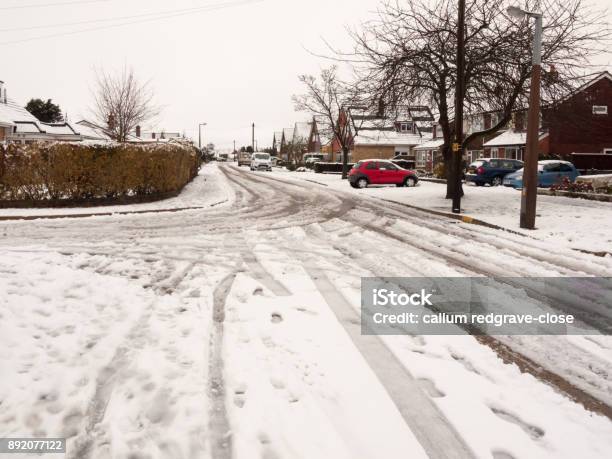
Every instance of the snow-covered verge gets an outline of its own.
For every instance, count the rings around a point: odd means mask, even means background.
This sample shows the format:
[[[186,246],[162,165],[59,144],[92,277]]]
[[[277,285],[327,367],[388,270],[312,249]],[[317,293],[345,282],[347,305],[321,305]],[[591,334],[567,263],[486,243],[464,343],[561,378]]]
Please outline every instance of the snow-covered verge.
[[[110,262],[106,257],[81,255],[69,257],[52,252],[34,251],[1,252],[0,299],[0,356],[2,376],[0,380],[0,437],[63,437],[68,439],[68,458],[87,457],[87,451],[96,451],[95,457],[128,457],[137,450],[145,458],[158,451],[166,452],[165,457],[195,457],[205,449],[207,364],[205,356],[210,320],[208,300],[183,296],[160,296],[126,277],[110,274],[115,270],[129,272],[130,262]]]
[[[231,190],[226,187],[222,187],[218,183],[220,179],[216,165],[203,165],[197,177],[187,184],[179,196],[164,200],[149,203],[107,206],[59,208],[36,208],[28,209],[18,208],[0,209],[0,217],[29,216],[46,216],[90,214],[100,214],[126,212],[132,212],[153,211],[163,209],[173,209],[191,207],[205,207],[213,205],[223,205],[231,202]]]
[[[536,238],[560,244],[561,246],[597,252],[612,252],[612,203],[552,196],[538,196],[536,231],[520,230],[519,223],[521,192],[511,188],[503,187],[479,187],[467,185],[464,188],[465,195],[462,200],[462,210],[465,215],[512,230],[522,232]],[[445,184],[422,181],[414,188],[397,188],[393,186],[372,186],[364,190],[355,190],[337,174],[291,173],[277,168],[273,174],[285,179],[304,180],[326,185],[335,189],[364,196],[386,199],[423,208],[450,213],[450,202],[445,199]]]

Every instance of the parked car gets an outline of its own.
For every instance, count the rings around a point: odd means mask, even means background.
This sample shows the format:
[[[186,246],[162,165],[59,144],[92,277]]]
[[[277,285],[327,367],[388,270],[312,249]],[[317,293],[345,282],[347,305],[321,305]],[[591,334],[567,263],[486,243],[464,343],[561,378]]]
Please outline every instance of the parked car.
[[[479,186],[483,186],[487,184],[494,186],[502,185],[505,176],[518,170],[523,167],[523,162],[518,160],[490,158],[482,158],[475,161],[468,166],[465,176],[466,182],[472,182]]]
[[[373,160],[362,160],[355,164],[349,172],[348,178],[350,185],[354,188],[365,188],[369,185],[386,184],[394,184],[399,187],[405,186],[414,187],[418,182],[418,178],[415,172],[400,167],[387,160],[371,159]]]
[[[257,153],[257,152],[252,155],[251,159],[250,168],[252,171],[257,170],[261,170],[272,171],[272,165],[271,158],[270,154],[266,153]]]
[[[271,156],[271,161],[272,167],[280,166],[279,165],[280,161],[281,162],[279,158],[275,156]]]
[[[219,162],[227,162],[228,160],[228,154],[226,153],[215,153],[216,160]]]
[[[580,174],[573,164],[567,161],[555,160],[538,161],[538,187],[549,187],[562,181],[565,176],[573,183]],[[506,176],[503,182],[504,186],[512,187],[518,189],[523,188],[523,175],[524,169],[519,170]]]
[[[323,154],[313,153],[309,153],[304,155],[303,160],[304,164],[308,165],[317,162],[323,161],[324,157],[324,155]]]
[[[244,165],[249,166],[250,166],[251,162],[251,154],[247,152],[239,152],[238,155],[238,165],[239,167]]]

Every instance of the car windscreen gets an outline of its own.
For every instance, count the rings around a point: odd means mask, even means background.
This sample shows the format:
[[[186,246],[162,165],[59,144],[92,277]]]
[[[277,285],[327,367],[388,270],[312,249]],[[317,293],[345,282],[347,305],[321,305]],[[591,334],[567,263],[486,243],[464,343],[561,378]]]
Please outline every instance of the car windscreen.
[[[478,168],[482,166],[486,162],[482,161],[476,161],[472,163],[471,163],[469,167],[472,168]]]
[[[269,155],[265,154],[257,154],[256,153],[255,158],[258,159],[266,160],[270,158]]]
[[[363,163],[361,160],[360,162],[359,162],[355,164],[354,164],[352,168],[355,169],[359,169]]]

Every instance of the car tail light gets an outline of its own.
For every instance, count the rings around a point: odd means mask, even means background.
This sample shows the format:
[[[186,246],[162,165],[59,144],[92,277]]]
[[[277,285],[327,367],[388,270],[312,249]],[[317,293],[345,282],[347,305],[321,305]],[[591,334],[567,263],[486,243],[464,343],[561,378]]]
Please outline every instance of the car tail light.
[[[478,166],[477,173],[479,175],[483,175],[485,173],[485,169],[481,166],[479,168]]]

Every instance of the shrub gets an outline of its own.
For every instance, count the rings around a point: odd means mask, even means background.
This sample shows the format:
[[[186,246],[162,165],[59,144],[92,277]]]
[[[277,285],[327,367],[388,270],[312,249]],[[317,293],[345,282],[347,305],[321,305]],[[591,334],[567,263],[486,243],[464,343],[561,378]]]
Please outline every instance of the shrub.
[[[136,144],[118,144],[90,145],[70,143],[41,143],[29,145],[14,144],[0,148],[0,198],[11,200],[84,200],[96,198],[115,198],[178,191],[198,174],[199,162],[196,148],[177,142],[140,145]]]
[[[570,181],[568,177],[563,177],[561,183],[552,185],[550,189],[552,191],[564,191],[586,193],[612,194],[612,186],[606,185],[602,187],[594,188],[593,183],[581,181],[582,182],[574,182]]]
[[[445,179],[447,178],[446,173],[446,168],[445,164],[442,160],[434,166],[433,173],[434,177],[441,179]]]

